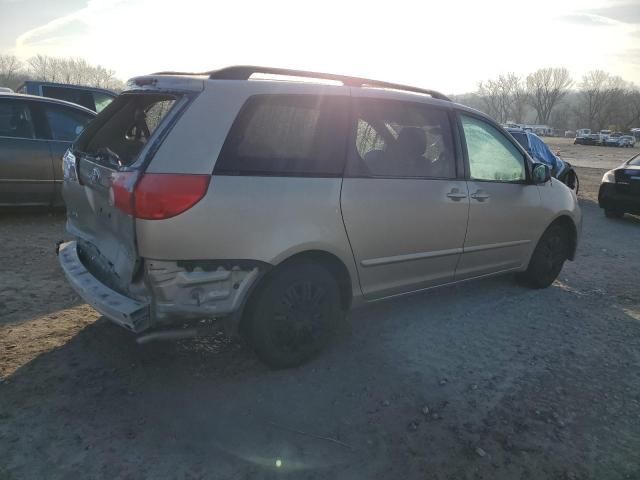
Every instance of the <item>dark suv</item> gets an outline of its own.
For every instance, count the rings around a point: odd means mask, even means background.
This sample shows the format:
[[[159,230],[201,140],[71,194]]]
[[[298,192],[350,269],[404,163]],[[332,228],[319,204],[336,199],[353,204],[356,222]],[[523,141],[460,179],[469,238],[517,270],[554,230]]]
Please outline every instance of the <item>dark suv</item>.
[[[99,112],[107,106],[117,95],[115,92],[104,89],[84,86],[37,81],[26,81],[18,88],[17,92],[27,94],[58,99],[78,104],[95,112]]]

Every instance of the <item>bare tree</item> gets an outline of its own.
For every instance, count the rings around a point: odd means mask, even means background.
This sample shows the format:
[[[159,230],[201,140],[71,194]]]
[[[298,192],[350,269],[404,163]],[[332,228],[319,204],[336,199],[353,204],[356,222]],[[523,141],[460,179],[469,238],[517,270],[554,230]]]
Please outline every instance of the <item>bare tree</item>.
[[[630,86],[623,96],[623,99],[621,103],[620,116],[617,124],[622,131],[627,131],[635,127],[640,127],[640,90],[634,86]]]
[[[510,72],[510,82],[512,83],[511,92],[512,97],[511,106],[511,119],[517,123],[521,123],[524,122],[524,118],[527,110],[528,97],[524,82],[520,77]]]
[[[513,73],[508,73],[478,84],[478,94],[483,103],[486,113],[501,123],[511,120],[518,122],[522,120],[526,106],[526,98],[521,79]]]
[[[86,60],[78,58],[71,58],[49,57],[41,55],[37,55],[27,60],[29,73],[34,79],[69,84],[77,84],[118,90],[122,88],[123,84],[115,75],[114,71],[105,68],[99,65],[95,66],[89,64]]]
[[[549,122],[551,114],[554,108],[562,99],[566,94],[573,83],[570,76],[569,71],[565,68],[542,68],[528,75],[526,81],[526,86],[529,104],[535,109],[537,116],[537,121],[545,124]]]
[[[550,118],[552,127],[562,130],[566,130],[569,129],[572,121],[575,116],[575,114],[570,108],[566,107],[564,108],[555,108]]]
[[[502,114],[500,104],[500,92],[497,83],[493,80],[489,80],[484,82],[479,82],[478,87],[478,95],[482,103],[483,107],[482,109],[486,114],[500,122],[505,121],[501,118]]]
[[[0,86],[6,86],[12,88],[16,87],[15,83],[19,78],[23,76],[23,63],[14,55],[4,54],[0,54]]]
[[[521,79],[513,73],[508,73],[486,81],[479,83],[476,95],[481,103],[481,108],[489,115],[501,123],[511,120],[517,122],[522,122],[526,109],[526,96]]]
[[[619,123],[618,120],[621,116],[621,111],[624,110],[625,97],[629,91],[629,87],[623,79],[619,77],[611,75],[601,70],[594,70],[584,75],[580,87],[580,93],[581,99],[578,109],[581,121],[593,129],[599,130],[612,124]]]

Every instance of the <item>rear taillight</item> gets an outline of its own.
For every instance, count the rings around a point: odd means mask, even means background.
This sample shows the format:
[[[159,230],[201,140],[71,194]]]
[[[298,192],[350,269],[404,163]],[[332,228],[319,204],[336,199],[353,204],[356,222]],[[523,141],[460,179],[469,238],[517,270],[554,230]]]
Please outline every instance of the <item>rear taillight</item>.
[[[154,174],[145,174],[135,188],[134,197],[134,210],[136,218],[147,219],[163,219],[175,216],[189,209],[205,196],[207,191],[211,175]]]
[[[132,215],[136,218],[154,220],[171,218],[189,209],[202,199],[206,193],[211,179],[210,175],[166,174],[157,174],[147,173],[136,183],[137,176],[135,172],[119,172],[114,174],[111,188],[112,204],[125,213]]]
[[[110,198],[110,203],[123,212],[130,215],[134,215],[134,189],[137,176],[136,172],[113,172],[111,179],[111,187],[109,193]]]

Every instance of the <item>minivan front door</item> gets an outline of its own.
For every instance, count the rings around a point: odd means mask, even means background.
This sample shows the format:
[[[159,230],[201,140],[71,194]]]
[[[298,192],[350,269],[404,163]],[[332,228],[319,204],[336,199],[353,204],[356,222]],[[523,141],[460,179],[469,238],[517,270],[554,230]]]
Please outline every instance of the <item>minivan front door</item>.
[[[425,104],[366,98],[366,92],[355,91],[355,134],[349,148],[349,160],[342,187],[341,204],[343,217],[357,266],[361,285],[365,298],[374,299],[443,284],[453,280],[455,268],[461,254],[465,236],[469,204],[466,183],[457,177],[456,157],[450,119],[448,111]]]
[[[527,259],[537,232],[544,230],[539,187],[527,181],[526,158],[508,137],[484,119],[469,115],[461,115],[462,135],[467,152],[469,176],[468,187],[470,198],[469,220],[463,255],[456,271],[456,280],[489,274],[521,267]]]

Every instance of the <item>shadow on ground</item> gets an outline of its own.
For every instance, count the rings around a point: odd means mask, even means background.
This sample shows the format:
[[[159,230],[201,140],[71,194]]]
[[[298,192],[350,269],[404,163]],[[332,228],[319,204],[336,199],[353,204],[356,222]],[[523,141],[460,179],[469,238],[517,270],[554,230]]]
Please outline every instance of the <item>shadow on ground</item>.
[[[353,313],[351,333],[343,335],[329,352],[302,368],[276,372],[265,369],[246,348],[222,338],[138,347],[128,333],[102,319],[86,327],[62,347],[37,357],[1,384],[0,433],[10,474],[18,478],[146,478],[298,478],[392,478],[447,478],[445,474],[468,479],[474,471],[486,478],[514,478],[529,473],[557,479],[572,473],[583,479],[602,472],[630,473],[639,463],[638,416],[620,415],[633,399],[639,400],[638,355],[639,319],[626,314],[622,306],[613,306],[604,325],[598,307],[602,299],[572,290],[562,283],[541,293],[520,288],[503,278],[398,300]],[[632,332],[637,341],[627,341]]]

